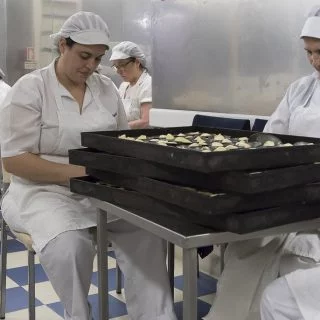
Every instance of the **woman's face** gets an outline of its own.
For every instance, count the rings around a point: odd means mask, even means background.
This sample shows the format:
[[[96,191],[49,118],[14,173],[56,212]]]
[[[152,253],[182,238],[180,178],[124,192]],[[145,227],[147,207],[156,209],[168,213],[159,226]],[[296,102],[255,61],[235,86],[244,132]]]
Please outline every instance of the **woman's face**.
[[[97,68],[99,64],[107,49],[107,46],[103,45],[84,45],[76,43],[71,47],[67,46],[65,39],[62,39],[59,44],[60,54],[59,62],[61,62],[63,73],[73,82],[79,84],[85,83],[87,79]]]
[[[319,72],[320,72],[320,39],[314,38],[304,37],[306,38],[303,38],[305,46],[304,46],[307,53],[308,58],[311,65]]]
[[[113,66],[121,77],[122,77],[124,81],[128,82],[132,82],[138,79],[141,73],[140,64],[140,63],[137,59],[133,58],[127,58],[129,59],[125,59],[117,60],[113,61]]]

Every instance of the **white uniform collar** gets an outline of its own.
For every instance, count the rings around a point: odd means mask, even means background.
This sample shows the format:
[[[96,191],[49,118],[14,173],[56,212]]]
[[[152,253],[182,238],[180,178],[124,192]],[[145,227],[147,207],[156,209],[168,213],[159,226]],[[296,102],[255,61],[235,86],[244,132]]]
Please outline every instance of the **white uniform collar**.
[[[98,74],[93,73],[86,81],[86,84],[89,88],[93,95],[97,94],[98,92],[98,87],[96,84],[95,86],[96,78],[101,76]],[[58,86],[61,85],[58,80],[55,70],[55,64],[58,58],[54,60],[46,67],[49,69],[49,70],[51,77],[56,81]]]

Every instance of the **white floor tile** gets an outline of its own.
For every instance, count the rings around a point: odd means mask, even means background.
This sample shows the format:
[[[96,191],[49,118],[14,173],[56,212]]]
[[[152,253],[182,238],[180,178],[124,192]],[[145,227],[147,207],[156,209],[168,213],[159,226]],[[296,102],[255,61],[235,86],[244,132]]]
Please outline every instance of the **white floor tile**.
[[[110,295],[121,301],[121,302],[126,303],[124,291],[122,288],[121,294],[117,294],[116,291],[117,290],[109,291],[109,293]]]
[[[183,275],[183,267],[180,259],[175,259],[175,263],[174,276],[179,276]]]
[[[110,319],[112,320],[130,320],[128,316],[126,315],[124,316],[119,317],[115,318]]]
[[[20,267],[23,266],[27,266],[28,264],[28,259],[27,250],[23,251],[15,252],[12,253],[8,253],[7,258],[7,269]]]
[[[214,293],[212,294],[211,294],[199,297],[199,300],[201,300],[211,305],[212,305],[214,300],[216,296],[216,294]]]
[[[109,269],[116,268],[116,259],[112,258],[113,257],[108,257],[108,267]],[[93,267],[93,272],[97,272],[97,255],[94,260]]]
[[[19,285],[10,278],[8,277],[6,277],[6,289],[9,289],[19,287]]]
[[[89,295],[99,294],[98,293],[98,287],[92,284],[91,283],[89,291]]]
[[[62,318],[57,314],[49,308],[45,306],[38,306],[40,307],[36,307],[36,319],[55,320],[62,320]],[[5,319],[8,320],[24,320],[28,319],[28,309],[23,309],[18,311],[7,313]]]
[[[183,301],[183,291],[182,291],[178,289],[174,288],[174,302],[177,303],[175,302],[179,302]]]
[[[45,281],[47,282],[36,283],[35,292],[36,298],[44,304],[49,304],[57,302],[59,302],[59,299],[52,286],[50,282],[49,281]],[[23,286],[23,287],[27,292],[28,290],[28,286]]]

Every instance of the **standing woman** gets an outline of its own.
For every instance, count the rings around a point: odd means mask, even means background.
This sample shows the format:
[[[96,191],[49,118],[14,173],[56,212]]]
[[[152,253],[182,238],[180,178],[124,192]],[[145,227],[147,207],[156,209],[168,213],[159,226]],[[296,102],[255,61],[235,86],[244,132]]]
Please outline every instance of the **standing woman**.
[[[119,88],[120,97],[122,98],[130,128],[134,129],[145,128],[149,126],[149,113],[152,106],[152,80],[146,68],[146,59],[145,55],[137,44],[128,41],[124,41],[117,45],[112,50],[112,54],[110,59],[113,63],[113,66],[117,71],[124,81]]]

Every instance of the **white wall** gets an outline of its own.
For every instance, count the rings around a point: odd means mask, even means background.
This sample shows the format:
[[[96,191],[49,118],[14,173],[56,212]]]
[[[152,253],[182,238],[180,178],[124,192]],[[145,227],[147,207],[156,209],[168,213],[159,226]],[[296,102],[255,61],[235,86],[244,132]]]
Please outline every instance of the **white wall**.
[[[241,119],[249,119],[252,127],[255,118],[268,119],[268,116],[249,115],[237,114],[217,113],[213,112],[205,112],[184,110],[162,109],[155,108],[150,110],[150,125],[157,127],[169,127],[184,126],[188,126],[192,125],[192,122],[195,115],[198,114],[213,116],[234,118]]]

